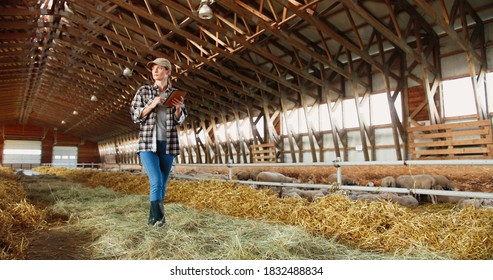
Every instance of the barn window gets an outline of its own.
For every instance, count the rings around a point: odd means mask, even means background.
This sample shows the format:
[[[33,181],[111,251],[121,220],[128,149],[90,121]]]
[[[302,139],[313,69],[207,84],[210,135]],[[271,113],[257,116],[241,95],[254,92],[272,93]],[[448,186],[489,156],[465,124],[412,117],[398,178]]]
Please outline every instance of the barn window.
[[[282,133],[283,135],[287,135],[288,130],[289,131],[295,134],[304,133],[308,132],[307,128],[305,115],[304,110],[303,108],[296,108],[298,109],[289,110],[286,115],[285,113],[284,115],[285,119],[285,125],[282,129]],[[312,109],[310,107],[308,110]]]
[[[352,128],[359,127],[359,117],[357,111],[356,104],[354,100],[355,99],[348,99],[343,101],[343,107],[344,127],[347,128]],[[367,102],[360,108],[362,116],[362,117],[369,121],[369,114],[370,116],[369,107],[369,103]],[[360,97],[358,102],[362,102]]]
[[[372,94],[370,98],[371,116],[371,125],[379,125],[390,124],[392,123],[390,114],[389,105],[386,93],[378,93],[376,94]],[[395,104],[395,108],[400,119],[402,119],[402,105],[400,101],[400,93],[396,100]]]
[[[343,101],[343,111],[342,109],[343,115],[343,124],[345,128],[350,128],[359,127],[358,121],[358,117],[355,104],[353,99],[348,99]]]
[[[328,108],[326,104],[321,104],[318,108],[319,120],[319,127],[321,131],[329,130],[333,129],[332,128],[329,115]]]
[[[239,124],[240,134],[242,134],[242,137],[244,137],[244,139],[251,139],[252,137],[252,135],[248,119],[246,118],[242,120],[241,120]]]
[[[450,117],[477,114],[474,95],[473,92],[471,77],[467,77],[458,79],[443,81],[442,86],[443,90],[444,104],[444,111],[445,117]]]
[[[216,125],[216,139],[220,142],[225,142],[226,140],[225,134],[227,130],[227,128],[226,124],[220,124]]]

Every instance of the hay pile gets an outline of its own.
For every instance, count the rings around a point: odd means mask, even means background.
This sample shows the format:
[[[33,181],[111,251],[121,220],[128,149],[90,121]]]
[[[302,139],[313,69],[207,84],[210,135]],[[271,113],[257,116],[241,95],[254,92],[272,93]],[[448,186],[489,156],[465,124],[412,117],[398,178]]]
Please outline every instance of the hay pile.
[[[490,208],[477,210],[470,208],[455,210],[450,204],[448,209],[435,211],[431,209],[427,211],[408,209],[386,201],[369,203],[362,201],[352,201],[344,196],[335,194],[324,197],[312,203],[292,198],[288,199],[280,199],[268,191],[256,191],[244,186],[206,181],[189,182],[185,181],[173,181],[168,191],[167,200],[181,203],[201,209],[211,209],[227,215],[268,220],[301,226],[311,232],[330,238],[336,237],[340,241],[352,247],[384,253],[407,255],[421,248],[447,255],[454,259],[493,259],[493,212]]]
[[[313,233],[329,238],[334,238],[350,246],[366,250],[403,255],[408,255],[424,249],[447,255],[453,259],[493,259],[493,211],[489,209],[455,209],[452,205],[428,206],[415,209],[404,208],[386,201],[369,203],[362,201],[350,201],[347,197],[335,194],[324,197],[312,203],[292,198],[280,199],[272,192],[267,190],[259,191],[240,185],[211,181],[183,181],[171,180],[167,192],[167,202],[176,202],[202,209],[211,209],[220,213],[233,216],[266,220],[300,226]],[[90,175],[91,185],[104,185],[110,188],[114,187],[129,193],[133,190],[140,194],[147,193],[148,186],[143,187],[142,176],[128,173],[129,179],[133,176],[141,178],[133,180],[128,179],[121,182],[122,172],[104,172],[99,176]]]
[[[24,250],[28,247],[28,243],[25,237],[25,233],[31,231],[41,229],[47,225],[46,218],[46,210],[38,208],[26,201],[26,193],[14,174],[13,169],[2,167],[0,169],[0,224],[2,225],[0,228],[0,259],[18,259],[22,258]]]
[[[111,189],[122,193],[131,194],[147,194],[149,191],[149,185],[147,176],[143,175],[122,172],[102,171],[96,171],[88,169],[78,169],[59,167],[42,166],[32,169],[40,173],[54,175],[67,178],[74,181],[82,183],[86,183],[87,186],[95,188],[100,186],[104,186]]]

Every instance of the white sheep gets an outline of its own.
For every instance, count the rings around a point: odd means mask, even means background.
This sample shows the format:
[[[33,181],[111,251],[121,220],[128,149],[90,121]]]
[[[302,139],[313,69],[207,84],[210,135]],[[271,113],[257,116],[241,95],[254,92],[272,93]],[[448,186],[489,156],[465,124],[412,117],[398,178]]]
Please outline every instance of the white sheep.
[[[430,175],[425,174],[422,174],[418,175],[413,175],[415,176],[407,175],[402,175],[396,178],[396,186],[401,188],[414,189],[433,189],[436,183],[435,179]]]
[[[302,199],[302,198],[297,192],[291,191],[293,192],[282,192],[281,194],[281,198],[287,198],[292,197],[300,199]]]
[[[238,180],[249,180],[250,178],[250,172],[246,171],[238,171],[236,175]]]
[[[256,181],[265,182],[278,182],[291,183],[295,183],[299,182],[297,179],[283,175],[283,174],[276,172],[264,171],[257,174]]]
[[[443,189],[437,185],[434,177],[430,175],[425,174],[413,175],[415,176],[407,175],[402,175],[396,178],[396,186],[401,188],[414,189]],[[437,203],[436,195],[430,195],[431,200],[433,204]]]
[[[381,187],[390,187],[395,188],[396,186],[396,181],[394,177],[390,176],[385,176],[387,177],[382,178],[381,183]]]
[[[446,177],[442,175],[431,175],[434,177],[436,186],[437,185],[440,185],[443,189],[444,190],[450,190],[454,191],[457,190],[453,183],[451,183],[449,179]]]
[[[301,190],[297,192],[301,197],[306,199],[310,202],[312,202],[318,198],[324,197],[324,194],[322,190]]]
[[[481,199],[462,199],[457,203],[457,207],[461,209],[472,207],[475,209],[479,209],[483,203],[483,200]]]
[[[457,203],[459,202],[464,199],[462,197],[450,196],[437,196],[437,202],[440,203]]]
[[[282,190],[280,197],[291,197],[302,198],[306,199],[310,202],[312,202],[317,198],[325,196],[322,190],[304,190],[293,187],[284,187]]]
[[[353,194],[348,197],[352,200],[361,200],[369,202],[377,201],[381,201],[384,200],[379,194],[363,193],[356,193],[358,194]]]
[[[419,203],[417,199],[410,195],[406,195],[400,196],[396,194],[392,193],[384,193],[380,195],[380,196],[385,199],[392,202],[408,208],[413,208],[418,207]]]
[[[396,195],[398,194],[390,193],[381,193],[377,194],[365,193],[360,193],[349,197],[353,200],[362,200],[370,202],[377,201],[387,201],[406,207],[410,208],[414,208],[418,206],[419,204],[417,200],[413,197],[409,195],[401,196]]]
[[[257,176],[260,172],[261,171],[251,171],[250,174],[250,179],[254,181],[256,180]]]

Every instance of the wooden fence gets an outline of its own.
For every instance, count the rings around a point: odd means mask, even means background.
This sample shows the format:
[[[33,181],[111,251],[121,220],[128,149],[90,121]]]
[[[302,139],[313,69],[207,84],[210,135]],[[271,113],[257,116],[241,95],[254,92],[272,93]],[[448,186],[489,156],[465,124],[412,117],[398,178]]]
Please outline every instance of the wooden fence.
[[[409,149],[412,159],[443,159],[492,158],[493,154],[493,140],[490,120],[477,121],[434,125],[408,127]]]
[[[275,144],[260,144],[256,145],[251,145],[250,147],[253,163],[255,163],[276,162],[276,149],[274,145]]]

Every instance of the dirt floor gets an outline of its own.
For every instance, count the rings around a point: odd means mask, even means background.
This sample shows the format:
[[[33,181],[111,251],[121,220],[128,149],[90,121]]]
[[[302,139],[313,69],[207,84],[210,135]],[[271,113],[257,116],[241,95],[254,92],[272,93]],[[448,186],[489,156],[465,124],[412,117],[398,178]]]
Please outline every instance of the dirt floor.
[[[76,260],[89,259],[90,253],[87,247],[92,241],[91,234],[73,230],[70,224],[70,217],[50,212],[47,217],[49,225],[45,230],[36,231],[29,236],[29,245],[26,251],[26,255],[25,259],[30,260]],[[23,176],[21,182],[28,193],[28,198],[31,203],[42,208],[47,208],[55,203],[55,199],[52,194],[53,189],[59,187],[61,179],[55,176],[43,175],[37,176]]]
[[[457,166],[453,165],[451,166],[346,166],[342,167],[342,175],[349,176],[358,179],[361,185],[366,185],[371,182],[376,186],[379,186],[381,179],[387,176],[412,175],[422,174],[441,175],[445,176],[461,191],[493,192],[493,166]],[[311,166],[293,167],[278,167],[274,166],[269,168],[267,167],[239,167],[233,168],[233,177],[239,170],[246,171],[275,171],[291,177],[297,178],[304,183],[329,184],[328,179],[329,174],[336,173],[337,169],[331,166],[315,167]],[[210,173],[214,178],[221,177],[226,178],[228,173],[227,168],[211,167],[187,167],[181,166],[177,168],[178,174],[183,174],[190,173],[201,174]]]

